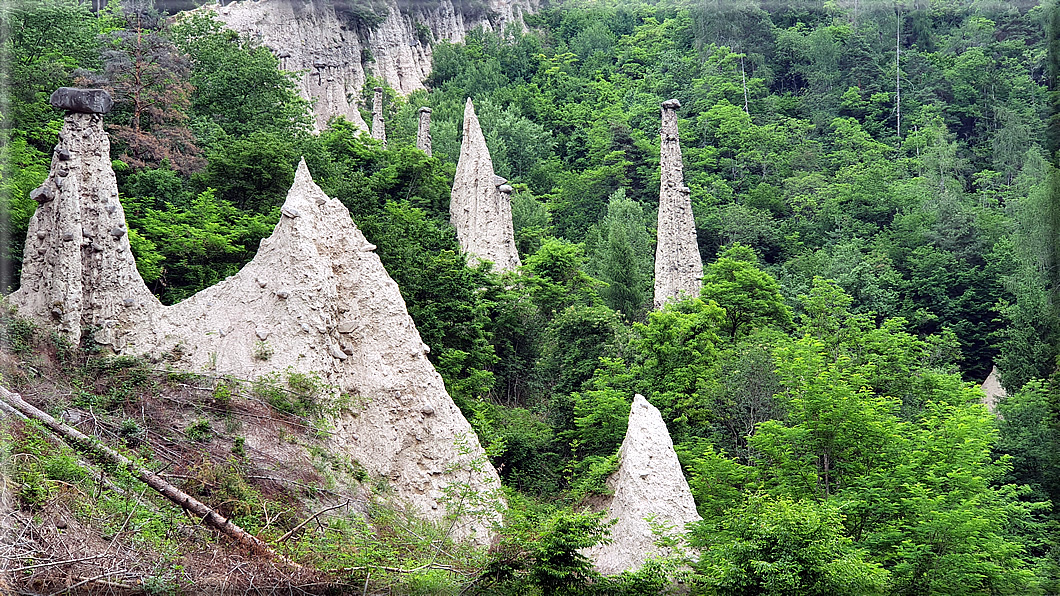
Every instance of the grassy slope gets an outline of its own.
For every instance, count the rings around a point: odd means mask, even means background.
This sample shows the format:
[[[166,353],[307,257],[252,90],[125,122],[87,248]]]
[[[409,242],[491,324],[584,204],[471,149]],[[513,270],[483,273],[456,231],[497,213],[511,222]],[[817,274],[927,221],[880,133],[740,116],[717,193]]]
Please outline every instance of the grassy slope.
[[[199,593],[255,589],[321,593],[352,592],[441,593],[456,591],[478,574],[483,557],[447,540],[443,530],[421,523],[388,502],[386,480],[369,478],[358,464],[327,448],[327,390],[313,378],[279,374],[272,382],[255,384],[172,371],[140,359],[87,354],[5,311],[0,340],[0,371],[4,385],[34,405],[147,466],[302,565],[298,570],[250,556],[126,473],[98,468],[35,423],[4,418],[0,432],[4,449],[4,522],[0,561],[18,590],[48,594],[71,587],[75,593]]]

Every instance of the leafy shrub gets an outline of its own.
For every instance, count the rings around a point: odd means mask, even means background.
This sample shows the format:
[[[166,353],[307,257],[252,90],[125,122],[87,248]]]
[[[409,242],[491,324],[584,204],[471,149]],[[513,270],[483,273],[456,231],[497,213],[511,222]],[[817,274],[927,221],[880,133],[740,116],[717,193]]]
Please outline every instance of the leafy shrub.
[[[18,496],[20,503],[24,506],[31,509],[40,507],[46,502],[50,495],[50,490],[46,479],[42,473],[35,469],[29,469],[18,475],[17,479],[19,483]]]
[[[490,558],[481,579],[490,593],[521,594],[536,592],[560,595],[594,593],[593,585],[603,580],[590,559],[579,551],[607,540],[609,529],[601,514],[562,509],[540,512],[517,509],[514,501],[509,509],[499,544],[491,549]]]
[[[118,435],[124,439],[127,445],[132,448],[137,447],[141,443],[144,431],[136,421],[128,418],[123,420],[119,428]]]
[[[200,418],[194,422],[186,429],[185,433],[188,437],[190,439],[197,442],[209,442],[213,435],[213,432],[209,420],[204,418]]]
[[[320,408],[319,397],[325,386],[322,380],[315,374],[298,372],[288,369],[282,383],[279,373],[264,375],[253,382],[251,389],[253,394],[267,403],[280,412],[304,417],[318,412]]]
[[[57,454],[42,460],[41,465],[44,474],[47,479],[56,480],[72,484],[84,479],[89,476],[79,463],[76,457],[70,454]]]
[[[26,319],[15,316],[6,315],[5,318],[5,332],[2,343],[5,347],[9,347],[16,354],[24,354],[30,351],[33,345],[37,327],[34,323]]]
[[[258,341],[254,344],[254,348],[253,352],[254,356],[257,360],[266,361],[270,359],[274,352],[273,348],[265,341]]]

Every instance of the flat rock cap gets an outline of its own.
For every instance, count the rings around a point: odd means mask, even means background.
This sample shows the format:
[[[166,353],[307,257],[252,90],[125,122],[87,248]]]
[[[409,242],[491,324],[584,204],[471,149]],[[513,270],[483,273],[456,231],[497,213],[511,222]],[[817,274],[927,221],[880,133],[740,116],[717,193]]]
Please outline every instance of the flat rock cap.
[[[660,106],[665,109],[675,109],[680,108],[681,105],[678,99],[670,99],[665,101]]]
[[[59,87],[50,97],[50,103],[53,107],[73,112],[96,114],[107,114],[113,106],[113,101],[108,92],[102,89],[85,89],[69,87]]]
[[[417,112],[426,113],[430,113],[432,112],[432,108],[424,106],[425,107],[420,107]]]

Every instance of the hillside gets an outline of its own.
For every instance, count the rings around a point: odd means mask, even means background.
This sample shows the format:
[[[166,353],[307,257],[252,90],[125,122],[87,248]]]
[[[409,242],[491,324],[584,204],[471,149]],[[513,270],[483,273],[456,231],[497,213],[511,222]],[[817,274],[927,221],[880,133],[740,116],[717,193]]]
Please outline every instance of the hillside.
[[[126,470],[115,469],[58,440],[41,423],[6,417],[3,424],[6,450],[4,555],[21,564],[9,565],[7,578],[20,593],[75,593],[224,594],[239,591],[325,593],[391,590],[423,593],[438,574],[472,579],[483,569],[481,556],[454,542],[444,526],[431,526],[397,506],[384,478],[372,478],[360,464],[328,448],[336,407],[318,377],[295,373],[255,382],[175,371],[165,372],[145,360],[85,354],[9,313],[4,318],[3,382],[40,408],[54,413],[61,421],[117,449],[271,546],[279,555],[271,559],[245,550],[147,487]]]
[[[693,594],[961,594],[1056,593],[1059,553],[1052,530],[1059,498],[1056,358],[1060,351],[1055,110],[1060,11],[1053,2],[239,2],[164,18],[148,6],[114,4],[95,14],[72,0],[30,0],[0,14],[10,82],[5,108],[2,195],[7,197],[5,287],[49,269],[33,254],[40,187],[54,189],[63,114],[47,105],[60,85],[103,86],[116,107],[105,118],[112,167],[138,275],[158,301],[155,327],[131,321],[131,353],[91,328],[64,345],[65,325],[10,318],[3,347],[5,387],[155,466],[304,568],[239,572],[236,546],[142,495],[141,514],[178,533],[148,544],[169,568],[136,568],[132,561],[25,569],[11,578],[43,594],[128,564],[124,588],[169,577],[175,591],[214,586],[219,573],[243,588],[278,583],[314,592],[653,593],[685,585]],[[404,362],[381,356],[392,348],[383,325],[352,344],[336,325],[362,312],[342,300],[384,298],[353,283],[303,300],[324,323],[303,331],[282,312],[241,306],[227,328],[212,302],[290,285],[298,267],[279,266],[260,274],[285,229],[309,237],[327,289],[356,259],[377,257],[404,302],[425,370],[469,424],[501,480],[508,505],[495,540],[484,548],[452,541],[446,526],[400,519],[401,504],[380,482],[389,455],[352,464],[323,461],[336,452],[327,432],[360,434],[322,396],[303,408],[276,396],[366,379],[382,396]],[[662,415],[701,520],[669,556],[608,579],[578,552],[601,542],[609,523],[597,514],[620,476],[620,448],[636,393]],[[109,503],[96,474],[64,471],[74,455],[32,424],[9,421],[15,519],[37,534],[7,570],[61,560],[77,550],[46,523]],[[517,253],[495,267],[461,249],[469,233],[451,215],[455,183],[499,202],[491,215],[509,216]],[[686,268],[703,290],[662,307],[653,302],[660,263],[676,269],[693,227],[699,257]],[[313,181],[329,219],[282,208],[296,179]],[[292,341],[260,339],[270,357],[255,358],[254,322],[288,325]],[[99,545],[125,531],[78,521],[76,541]],[[991,412],[978,386],[996,365],[1005,393]],[[431,157],[416,147],[420,107],[431,107]],[[331,234],[351,225],[372,248],[343,250]],[[172,337],[195,348],[173,360],[163,358]],[[203,552],[220,548],[228,565],[211,572]],[[280,542],[279,537],[330,505],[353,504],[325,513]],[[273,398],[254,393],[275,366]],[[48,321],[50,302],[21,315]],[[67,293],[60,268],[47,281]]]

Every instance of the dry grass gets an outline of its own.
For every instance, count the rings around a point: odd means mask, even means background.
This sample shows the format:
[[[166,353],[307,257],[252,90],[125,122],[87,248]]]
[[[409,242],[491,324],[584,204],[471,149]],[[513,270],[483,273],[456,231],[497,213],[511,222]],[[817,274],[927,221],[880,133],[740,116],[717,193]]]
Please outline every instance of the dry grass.
[[[158,372],[142,361],[85,357],[68,347],[38,337],[30,348],[17,353],[8,341],[0,344],[0,374],[8,387],[22,394],[23,398],[80,430],[158,469],[162,476],[267,540],[288,532],[319,509],[343,502],[354,504],[336,511],[336,515],[358,515],[366,498],[358,485],[333,485],[324,490],[325,479],[315,467],[306,446],[314,442],[317,432],[304,420],[280,414],[238,389],[218,400],[215,391],[219,379]],[[0,505],[0,567],[16,592],[31,594],[144,594],[326,593],[340,590],[342,577],[307,567],[295,569],[256,558],[244,552],[135,481],[81,460],[68,480],[44,477],[45,494],[26,502],[24,476],[61,457],[72,462],[81,459],[66,446],[23,421],[8,418],[2,424],[5,452],[3,496]],[[210,430],[207,440],[190,440],[188,428],[201,420]]]

